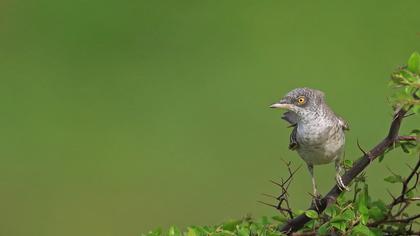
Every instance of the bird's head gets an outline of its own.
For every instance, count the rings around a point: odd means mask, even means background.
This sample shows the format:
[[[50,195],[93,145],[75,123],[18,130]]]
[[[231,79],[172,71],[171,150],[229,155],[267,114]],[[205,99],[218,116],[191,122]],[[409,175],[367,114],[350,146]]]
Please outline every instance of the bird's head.
[[[324,100],[324,93],[318,90],[307,88],[296,88],[288,93],[279,101],[271,105],[270,108],[281,108],[289,110],[295,113],[299,116],[304,116],[310,113],[317,112],[321,109],[325,103]]]

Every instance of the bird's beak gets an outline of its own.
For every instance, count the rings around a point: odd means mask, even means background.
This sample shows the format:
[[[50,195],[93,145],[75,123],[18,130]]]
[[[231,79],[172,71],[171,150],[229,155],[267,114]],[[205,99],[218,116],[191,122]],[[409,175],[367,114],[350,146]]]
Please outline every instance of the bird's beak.
[[[270,108],[276,108],[287,109],[291,109],[292,105],[287,103],[286,101],[282,100],[278,102],[271,105]]]

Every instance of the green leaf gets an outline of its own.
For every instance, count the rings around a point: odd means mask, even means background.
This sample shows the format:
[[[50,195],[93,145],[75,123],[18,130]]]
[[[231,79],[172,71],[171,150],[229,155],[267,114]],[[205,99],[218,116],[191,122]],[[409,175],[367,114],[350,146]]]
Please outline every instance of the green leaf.
[[[380,220],[384,218],[384,213],[379,207],[375,206],[371,208],[370,208],[368,212],[370,218],[374,219],[375,220]]]
[[[341,215],[346,221],[350,221],[354,219],[355,218],[355,214],[352,210],[348,209],[344,211]]]
[[[329,230],[329,225],[330,224],[326,223],[322,225],[318,228],[317,234],[322,236],[323,235],[327,235]]]
[[[362,214],[368,214],[367,205],[368,207],[369,198],[368,189],[368,185],[366,184],[365,183],[363,189],[359,195],[359,196],[356,201],[358,211]]]
[[[317,219],[318,217],[318,213],[316,211],[312,210],[307,210],[306,212],[305,210],[305,215],[310,218],[313,219]]]
[[[385,156],[385,153],[383,153],[383,154],[379,156],[379,162],[382,162]]]
[[[340,216],[337,216],[330,220],[330,225],[335,228],[341,230],[343,232],[344,232],[347,226],[347,220],[343,218],[343,217],[339,215]]]
[[[168,231],[168,236],[181,236],[181,232],[177,227],[173,226],[171,226]]]
[[[420,105],[415,105],[412,109],[415,114],[420,114]]]
[[[351,160],[344,160],[343,165],[344,163],[345,168],[351,168],[353,165],[353,161]]]
[[[389,176],[385,178],[384,177],[384,181],[391,183],[401,183],[403,182],[403,178],[399,175],[391,175],[393,176]]]
[[[269,221],[267,216],[263,216],[261,219],[261,223],[264,225],[266,225],[270,224],[270,221]]]
[[[419,129],[415,129],[411,131],[411,134],[420,134],[420,130]]]
[[[305,224],[305,228],[312,229],[313,229],[317,222],[316,220],[311,220]]]
[[[360,214],[360,222],[365,225],[366,224],[367,224],[369,217],[369,211],[367,207],[366,202],[362,201],[360,201],[358,205],[358,211]]]
[[[192,234],[191,236],[192,236],[196,235],[197,236],[206,235],[210,232],[208,232],[202,227],[196,226],[192,226],[188,228],[187,236],[190,236],[189,234],[191,233]]]
[[[369,215],[367,214],[362,214],[360,217],[360,223],[364,225],[366,225],[367,224],[369,219]]]
[[[409,59],[407,65],[408,63],[408,70],[412,72],[413,73],[420,73],[420,57],[419,53],[415,52],[413,53],[412,53]]]
[[[374,235],[367,226],[363,225],[360,225],[360,224],[356,226],[352,229],[352,235],[363,236],[372,236]]]
[[[231,220],[224,222],[222,226],[223,229],[226,230],[231,231],[235,230],[236,226],[242,223],[242,220]]]
[[[376,207],[378,208],[383,212],[389,211],[388,210],[388,208],[386,204],[381,200],[378,200],[371,203],[372,207]]]
[[[257,233],[260,229],[261,227],[255,224],[251,224],[249,227],[252,233],[253,234],[257,234]]]
[[[242,228],[238,230],[237,233],[238,236],[249,236],[250,234],[250,230],[246,228]]]
[[[325,214],[331,217],[335,217],[340,210],[336,205],[330,205],[330,206],[326,208],[324,212],[325,212]]]
[[[343,232],[345,232],[346,228],[346,221],[344,219],[341,221],[332,221],[331,220],[330,225],[333,227]]]
[[[162,230],[161,228],[157,228],[157,229],[150,231],[148,233],[149,236],[158,236],[162,235]]]
[[[374,236],[383,236],[384,235],[382,231],[380,229],[374,228],[369,228],[371,232]]]
[[[339,206],[341,206],[345,204],[346,202],[345,195],[344,197],[344,192],[343,192],[337,197],[336,201]]]
[[[363,204],[359,205],[358,209],[359,213],[363,215],[367,215],[368,213],[368,207],[367,209],[366,205],[361,205]]]

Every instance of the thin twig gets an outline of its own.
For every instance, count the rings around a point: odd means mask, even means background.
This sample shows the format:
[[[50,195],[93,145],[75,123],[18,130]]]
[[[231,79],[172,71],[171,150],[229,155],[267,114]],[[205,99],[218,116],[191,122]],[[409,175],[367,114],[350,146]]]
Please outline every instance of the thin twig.
[[[411,217],[400,219],[395,219],[384,221],[384,223],[391,223],[395,222],[402,223],[408,223],[417,219],[420,218],[420,214],[416,214],[418,215],[415,215]]]
[[[273,207],[278,210],[281,214],[291,219],[294,217],[293,212],[291,209],[288,198],[288,189],[291,183],[296,172],[300,169],[301,165],[295,169],[293,171],[291,167],[291,162],[287,162],[283,160],[288,170],[288,177],[285,179],[281,178],[279,182],[272,180],[269,181],[279,187],[280,187],[281,191],[279,195],[280,196],[274,196],[270,194],[262,194],[265,196],[278,200],[278,204],[272,204],[259,201],[257,201],[261,203],[268,206]]]
[[[399,141],[416,141],[417,137],[415,136],[398,136],[396,140]]]

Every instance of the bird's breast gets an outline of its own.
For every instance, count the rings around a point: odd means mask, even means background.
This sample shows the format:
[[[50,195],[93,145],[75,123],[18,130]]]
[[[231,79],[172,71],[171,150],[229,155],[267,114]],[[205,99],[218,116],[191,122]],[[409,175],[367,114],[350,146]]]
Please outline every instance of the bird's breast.
[[[325,122],[318,122],[309,126],[302,125],[298,124],[297,132],[296,137],[299,144],[297,151],[302,158],[307,162],[314,164],[325,164],[330,162],[335,159],[340,157],[343,151],[345,140],[344,133],[340,126],[334,125],[330,125]]]
[[[329,137],[332,126],[330,126],[326,124],[322,124],[322,122],[315,122],[317,123],[309,124],[298,124],[297,131],[297,139],[300,145],[315,145],[324,143]]]

